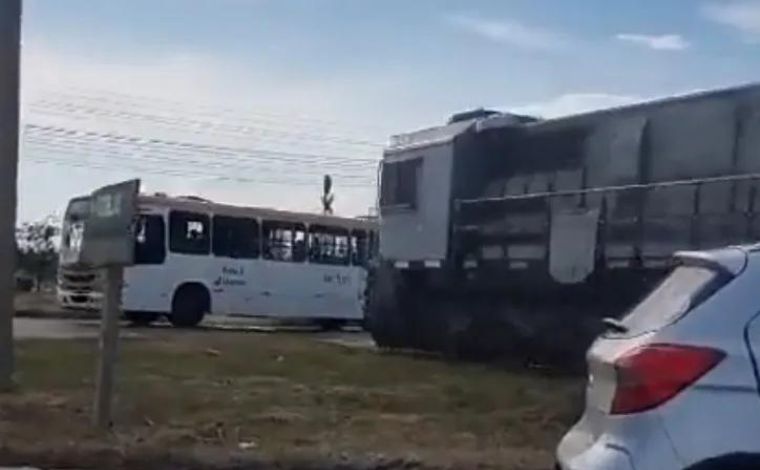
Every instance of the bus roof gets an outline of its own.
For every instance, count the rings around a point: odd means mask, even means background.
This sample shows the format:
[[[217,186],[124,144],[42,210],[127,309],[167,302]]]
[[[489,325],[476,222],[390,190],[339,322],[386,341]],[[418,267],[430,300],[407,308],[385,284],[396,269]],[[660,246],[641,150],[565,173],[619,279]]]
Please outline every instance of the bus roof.
[[[161,195],[151,195],[141,194],[138,201],[142,207],[149,206],[167,207],[172,209],[196,212],[211,212],[222,215],[245,217],[254,217],[283,222],[299,222],[311,225],[319,225],[336,226],[354,229],[372,230],[378,228],[378,223],[367,219],[351,218],[311,213],[289,211],[258,207],[250,207],[216,203],[198,198],[182,197],[173,197]]]

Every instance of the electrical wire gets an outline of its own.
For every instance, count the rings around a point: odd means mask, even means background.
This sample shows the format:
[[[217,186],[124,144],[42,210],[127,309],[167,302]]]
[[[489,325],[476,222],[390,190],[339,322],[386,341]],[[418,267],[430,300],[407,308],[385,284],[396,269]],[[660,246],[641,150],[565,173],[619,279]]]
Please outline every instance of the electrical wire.
[[[182,141],[141,137],[125,134],[109,133],[55,126],[43,126],[29,123],[24,126],[25,136],[43,134],[94,141],[98,140],[112,142],[124,145],[145,145],[167,147],[217,155],[241,155],[263,160],[274,160],[280,162],[302,163],[337,164],[348,166],[374,166],[378,159],[352,158],[323,154],[302,153],[255,149],[227,146],[203,144]]]
[[[125,161],[145,162],[160,165],[171,170],[182,166],[211,171],[221,170],[228,174],[233,174],[237,175],[252,172],[259,174],[279,173],[291,176],[310,175],[322,175],[325,173],[316,168],[312,169],[295,168],[284,165],[269,164],[265,166],[258,165],[238,166],[231,165],[223,161],[214,161],[195,159],[190,155],[179,157],[158,152],[140,153],[135,153],[123,148],[100,145],[83,145],[77,142],[68,142],[61,139],[27,138],[23,143],[31,150],[40,147],[64,150],[94,157],[113,156]],[[372,180],[371,176],[367,173],[333,172],[330,175],[347,180]]]
[[[259,142],[297,143],[307,141],[311,144],[335,147],[339,145],[348,146],[370,147],[376,149],[383,148],[382,144],[316,133],[296,132],[257,126],[251,126],[233,123],[197,119],[185,117],[176,117],[140,112],[133,112],[121,110],[111,110],[66,103],[54,105],[39,103],[34,103],[27,107],[32,116],[51,116],[82,120],[104,119],[142,125],[150,124],[197,135],[221,135],[242,139],[255,139]]]
[[[267,135],[273,138],[279,135],[280,140],[287,137],[305,139],[315,142],[331,143],[378,148],[382,148],[385,143],[337,134],[333,130],[317,129],[296,124],[293,116],[282,116],[276,119],[252,119],[250,111],[243,117],[224,109],[221,113],[201,113],[205,118],[192,117],[194,112],[179,103],[169,102],[169,107],[158,108],[155,103],[167,100],[143,99],[134,97],[115,99],[109,95],[96,97],[84,95],[60,94],[51,98],[37,99],[26,107],[35,114],[61,114],[104,117],[120,120],[150,122],[163,125],[190,125],[203,129],[214,129],[218,132],[238,133],[246,136],[255,135],[261,137]],[[109,110],[109,105],[117,107]],[[262,127],[262,122],[268,124]]]
[[[298,180],[291,177],[284,179],[258,178],[241,175],[217,174],[205,171],[178,170],[165,167],[158,167],[146,166],[144,161],[134,164],[122,159],[120,155],[113,155],[114,159],[104,154],[101,158],[102,162],[84,161],[57,157],[62,153],[74,155],[76,157],[81,157],[81,153],[69,152],[63,147],[54,145],[52,146],[38,145],[37,152],[56,154],[56,156],[24,156],[21,162],[28,162],[57,165],[72,168],[82,168],[106,171],[122,171],[126,170],[135,172],[139,174],[152,174],[170,177],[177,177],[206,180],[232,181],[242,183],[254,183],[287,186],[319,186],[321,182]],[[365,182],[350,182],[340,183],[341,187],[373,189],[373,181]],[[29,150],[25,144],[25,153]]]
[[[332,174],[341,176],[370,175],[369,168],[350,167],[338,165],[329,165],[293,163],[274,160],[256,160],[241,158],[217,158],[195,152],[151,147],[147,146],[134,146],[120,145],[109,142],[96,142],[42,135],[43,136],[28,136],[24,138],[25,143],[39,143],[71,147],[88,152],[105,152],[118,153],[126,158],[138,157],[155,158],[165,162],[183,165],[189,164],[225,168],[229,170],[241,171],[273,167],[283,168],[292,173],[323,174],[328,171]]]
[[[345,122],[292,113],[281,113],[263,112],[257,109],[234,107],[173,100],[162,97],[153,97],[143,96],[111,90],[98,90],[69,87],[67,91],[57,90],[44,91],[41,95],[44,100],[84,101],[101,105],[108,102],[121,108],[132,106],[141,109],[151,108],[178,110],[184,113],[192,113],[210,116],[239,116],[244,120],[250,122],[264,122],[287,123],[288,127],[294,126],[302,128],[305,124],[313,128],[318,125],[322,129],[329,127],[340,129],[351,128],[374,132],[384,136],[388,134],[388,129],[364,122],[353,122],[349,124]]]

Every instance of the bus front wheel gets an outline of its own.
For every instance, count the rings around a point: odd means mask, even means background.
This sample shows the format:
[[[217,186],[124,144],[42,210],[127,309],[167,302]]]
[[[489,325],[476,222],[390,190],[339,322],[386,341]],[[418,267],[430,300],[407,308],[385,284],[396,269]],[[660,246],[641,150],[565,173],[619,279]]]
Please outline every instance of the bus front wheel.
[[[182,327],[184,328],[197,326],[202,320],[206,312],[210,311],[210,296],[207,289],[203,286],[198,284],[188,284],[180,287],[175,294],[172,303],[172,309],[169,321],[176,327]]]

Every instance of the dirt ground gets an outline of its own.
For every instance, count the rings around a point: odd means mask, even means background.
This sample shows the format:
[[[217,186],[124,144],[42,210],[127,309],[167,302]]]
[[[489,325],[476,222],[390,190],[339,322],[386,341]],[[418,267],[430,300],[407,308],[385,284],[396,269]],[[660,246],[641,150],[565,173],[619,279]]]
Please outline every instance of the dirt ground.
[[[164,330],[145,339],[123,340],[113,430],[105,435],[95,432],[89,424],[96,350],[95,340],[26,340],[18,343],[18,389],[0,397],[0,465],[29,464],[51,468],[343,468],[347,469],[438,468],[486,468],[525,469],[551,468],[553,451],[559,437],[574,420],[582,398],[582,383],[578,378],[552,377],[538,371],[507,371],[474,364],[448,364],[438,359],[379,352],[316,342],[303,335],[265,335],[236,332],[199,332]]]

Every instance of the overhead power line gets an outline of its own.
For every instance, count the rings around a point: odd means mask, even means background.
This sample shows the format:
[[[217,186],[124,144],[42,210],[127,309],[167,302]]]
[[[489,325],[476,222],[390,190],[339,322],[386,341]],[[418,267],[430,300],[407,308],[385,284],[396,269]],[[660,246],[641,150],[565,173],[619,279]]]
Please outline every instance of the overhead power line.
[[[112,141],[102,141],[84,140],[52,135],[42,134],[25,136],[24,143],[42,142],[76,147],[81,150],[93,153],[102,152],[118,153],[124,158],[136,158],[140,157],[153,158],[173,164],[191,164],[216,166],[232,169],[255,169],[273,167],[285,168],[294,173],[317,170],[318,174],[323,174],[324,170],[339,171],[349,174],[370,174],[371,167],[367,165],[361,166],[346,166],[335,162],[328,164],[323,162],[279,160],[275,158],[259,159],[221,155],[178,148],[149,145],[126,144],[116,143]]]
[[[61,158],[60,154],[70,154],[76,157],[81,157],[81,153],[71,152],[64,148],[55,145],[49,146],[41,145],[42,153],[55,154],[44,156],[37,155],[24,157],[23,161],[45,164],[50,164],[72,168],[84,168],[102,171],[115,172],[131,171],[140,174],[150,174],[171,177],[178,177],[205,180],[216,180],[286,186],[311,186],[318,187],[322,181],[297,179],[290,177],[278,179],[240,175],[221,174],[205,171],[184,170],[166,167],[157,167],[146,165],[144,161],[135,163],[122,159],[120,155],[103,155],[100,161],[81,161],[81,159]],[[375,184],[372,180],[362,182],[356,181],[338,183],[341,187],[354,188],[375,189]]]
[[[194,144],[184,142],[149,139],[125,135],[108,134],[82,130],[45,126],[40,126],[29,124],[22,139],[25,144],[55,146],[88,155],[115,154],[123,159],[130,160],[140,159],[165,164],[192,166],[198,168],[222,169],[227,171],[242,172],[248,171],[265,172],[284,171],[291,175],[307,174],[320,175],[328,171],[336,176],[348,178],[363,178],[372,177],[376,168],[376,163],[349,160],[318,155],[300,155],[289,153],[285,156],[262,155],[245,149]]]
[[[265,165],[234,163],[218,160],[200,159],[190,153],[176,155],[168,154],[162,151],[134,152],[121,148],[95,143],[84,144],[80,142],[63,139],[40,137],[31,137],[24,140],[25,148],[32,151],[41,147],[47,149],[60,150],[96,158],[104,158],[108,156],[118,157],[121,162],[142,162],[161,166],[170,170],[181,168],[191,168],[195,170],[214,171],[222,171],[226,174],[238,175],[253,172],[260,174],[282,174],[288,176],[312,175],[319,176],[324,174],[324,170],[317,167],[294,167],[290,165],[282,165],[272,162]],[[337,169],[329,171],[334,176],[349,180],[362,180],[366,181],[372,179],[372,174],[369,170],[364,172]]]
[[[92,141],[102,140],[122,145],[140,145],[169,147],[198,152],[210,153],[214,155],[242,155],[254,158],[296,163],[313,162],[322,164],[337,163],[349,166],[375,166],[378,159],[360,158],[350,158],[342,156],[323,154],[289,152],[272,150],[253,149],[242,147],[203,144],[174,140],[150,138],[117,133],[100,132],[56,126],[43,126],[35,124],[25,124],[25,136],[32,136],[36,134],[49,134],[66,138],[77,138]]]
[[[344,137],[312,131],[308,132],[249,125],[221,120],[206,120],[183,116],[170,116],[153,113],[129,111],[122,109],[106,109],[93,106],[86,106],[74,103],[58,103],[36,102],[31,104],[28,108],[32,116],[44,115],[62,117],[73,119],[109,119],[119,122],[144,125],[156,125],[186,133],[222,135],[236,138],[255,139],[260,142],[279,142],[294,143],[307,141],[312,144],[322,145],[360,147],[378,149],[384,147],[381,143]]]
[[[30,106],[41,106],[49,108],[76,107],[83,111],[115,111],[166,117],[180,116],[202,121],[222,122],[239,127],[249,127],[300,135],[321,136],[329,140],[342,141],[346,143],[374,147],[383,147],[390,129],[370,125],[363,121],[341,122],[289,114],[264,113],[259,110],[192,104],[160,98],[151,98],[109,91],[99,92],[84,91],[79,93],[65,92],[43,93],[40,98],[31,102]],[[379,136],[380,138],[357,137],[358,133]]]
[[[366,175],[371,173],[371,166],[343,165],[339,163],[325,163],[308,161],[298,162],[285,161],[274,159],[263,159],[219,155],[176,148],[144,145],[124,145],[110,141],[92,141],[45,134],[25,136],[24,143],[43,143],[77,148],[81,151],[92,153],[102,152],[109,153],[117,153],[126,159],[142,157],[158,159],[165,162],[182,165],[197,165],[220,167],[236,171],[254,170],[259,171],[263,168],[277,167],[282,168],[293,174],[304,173],[323,174],[327,172],[344,175]]]
[[[321,129],[330,127],[344,130],[348,128],[386,135],[389,129],[365,121],[348,123],[347,121],[317,117],[296,112],[285,112],[277,113],[249,107],[233,107],[225,105],[183,101],[175,100],[163,97],[147,96],[110,90],[77,89],[76,87],[70,87],[65,90],[49,90],[39,94],[43,99],[54,100],[77,100],[100,104],[109,103],[121,108],[129,106],[144,110],[147,106],[152,109],[179,110],[186,113],[199,114],[210,116],[238,116],[247,121],[270,122],[285,122],[299,126],[317,127]]]

